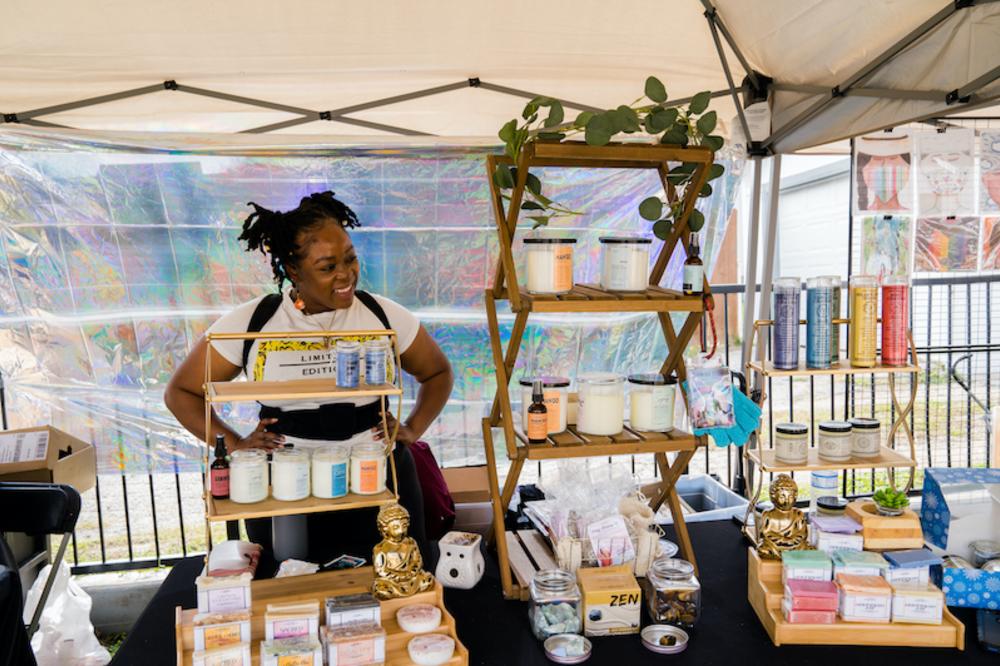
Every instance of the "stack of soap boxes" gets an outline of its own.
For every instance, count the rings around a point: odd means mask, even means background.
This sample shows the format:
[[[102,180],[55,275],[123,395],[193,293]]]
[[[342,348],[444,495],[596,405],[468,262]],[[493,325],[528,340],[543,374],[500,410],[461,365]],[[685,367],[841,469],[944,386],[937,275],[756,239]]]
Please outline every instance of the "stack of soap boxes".
[[[379,603],[371,594],[353,594],[326,598],[326,626],[324,630],[323,637],[326,648],[328,666],[357,666],[373,664],[384,664],[386,656],[386,633],[381,624],[381,612]]]
[[[792,623],[829,624],[838,616],[845,622],[881,622],[941,624],[944,601],[942,592],[929,582],[929,568],[941,561],[925,549],[889,552],[885,554],[849,549],[834,549],[832,555],[822,550],[787,551],[782,554],[782,578],[784,589],[783,610],[786,621]]]
[[[251,638],[251,573],[243,573],[238,575],[224,576],[214,576],[202,575],[196,579],[198,611],[193,620],[194,651],[193,656],[193,666],[208,666],[222,663],[237,666],[251,666],[250,642]]]

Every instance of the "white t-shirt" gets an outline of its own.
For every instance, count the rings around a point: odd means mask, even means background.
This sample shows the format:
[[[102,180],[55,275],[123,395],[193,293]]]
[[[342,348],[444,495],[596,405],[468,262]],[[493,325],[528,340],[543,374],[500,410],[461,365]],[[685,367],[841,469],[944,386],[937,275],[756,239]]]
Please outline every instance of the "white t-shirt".
[[[332,349],[328,349],[322,339],[289,339],[255,340],[250,349],[246,371],[248,381],[276,381],[336,376],[335,355]],[[384,326],[375,314],[356,297],[349,308],[311,315],[307,315],[296,309],[287,289],[278,309],[262,328],[263,332],[383,330]],[[404,307],[387,298],[372,294],[385,312],[391,328],[396,332],[400,353],[406,352],[415,339],[420,327],[420,321]],[[207,330],[211,333],[245,333],[253,313],[263,296],[239,306],[214,322]],[[315,409],[321,404],[350,401],[358,406],[375,402],[376,397],[352,399],[331,399],[314,402],[268,401],[263,404],[288,410]],[[216,340],[210,344],[230,363],[241,367],[244,340]],[[349,336],[362,342],[372,338]],[[388,363],[387,372],[392,373],[394,363]]]

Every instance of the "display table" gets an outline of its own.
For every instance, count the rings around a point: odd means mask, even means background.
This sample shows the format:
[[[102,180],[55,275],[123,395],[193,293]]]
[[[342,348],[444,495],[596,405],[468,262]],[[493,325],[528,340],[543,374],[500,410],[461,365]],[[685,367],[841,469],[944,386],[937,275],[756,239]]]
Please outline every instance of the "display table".
[[[656,655],[644,649],[637,636],[594,639],[593,657],[586,663],[591,665],[654,664],[732,664],[737,663],[834,665],[871,663],[889,658],[910,666],[928,665],[997,664],[997,655],[982,650],[977,643],[974,612],[956,610],[955,615],[966,624],[966,650],[857,647],[792,646],[774,647],[747,600],[747,547],[734,523],[725,522],[689,524],[690,535],[697,549],[704,595],[701,622],[692,633],[688,650],[677,656]],[[445,590],[446,605],[456,619],[459,636],[471,653],[470,664],[497,666],[540,666],[550,664],[529,629],[525,603],[504,601],[495,560],[489,560],[487,575],[474,591]],[[113,663],[120,666],[175,664],[174,620],[176,606],[195,606],[195,578],[202,566],[202,558],[189,558],[175,566],[120,648]]]

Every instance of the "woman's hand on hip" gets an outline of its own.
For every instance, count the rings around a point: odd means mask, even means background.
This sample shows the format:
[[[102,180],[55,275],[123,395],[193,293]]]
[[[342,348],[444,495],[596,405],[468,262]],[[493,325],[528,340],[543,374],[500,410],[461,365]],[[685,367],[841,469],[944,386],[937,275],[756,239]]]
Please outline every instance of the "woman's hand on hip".
[[[243,449],[261,449],[270,451],[274,449],[283,447],[285,442],[284,436],[280,434],[267,431],[267,426],[272,425],[279,420],[275,418],[268,418],[266,419],[261,419],[255,429],[245,437],[237,441],[235,445],[230,448],[230,452]]]
[[[405,423],[400,422],[398,425],[398,430],[395,441],[405,446],[409,446],[419,439],[419,435],[409,426]],[[385,432],[380,424],[372,429],[373,436],[377,441],[381,441],[385,439]],[[392,434],[397,422],[394,416],[387,413],[386,418],[387,429],[390,435]]]

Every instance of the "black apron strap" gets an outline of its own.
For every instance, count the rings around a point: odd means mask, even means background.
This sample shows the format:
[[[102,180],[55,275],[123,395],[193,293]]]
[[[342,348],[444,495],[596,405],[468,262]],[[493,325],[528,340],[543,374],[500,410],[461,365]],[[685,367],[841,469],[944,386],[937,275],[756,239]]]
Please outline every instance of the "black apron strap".
[[[250,319],[247,329],[247,333],[253,333],[260,332],[265,324],[270,320],[280,307],[281,301],[284,296],[282,293],[267,294],[257,305]],[[242,356],[242,367],[249,380],[248,364],[249,356],[254,340],[247,338],[244,342]]]
[[[367,292],[359,290],[355,290],[355,295],[379,320],[385,329],[392,329],[388,318],[383,308],[373,296]]]

